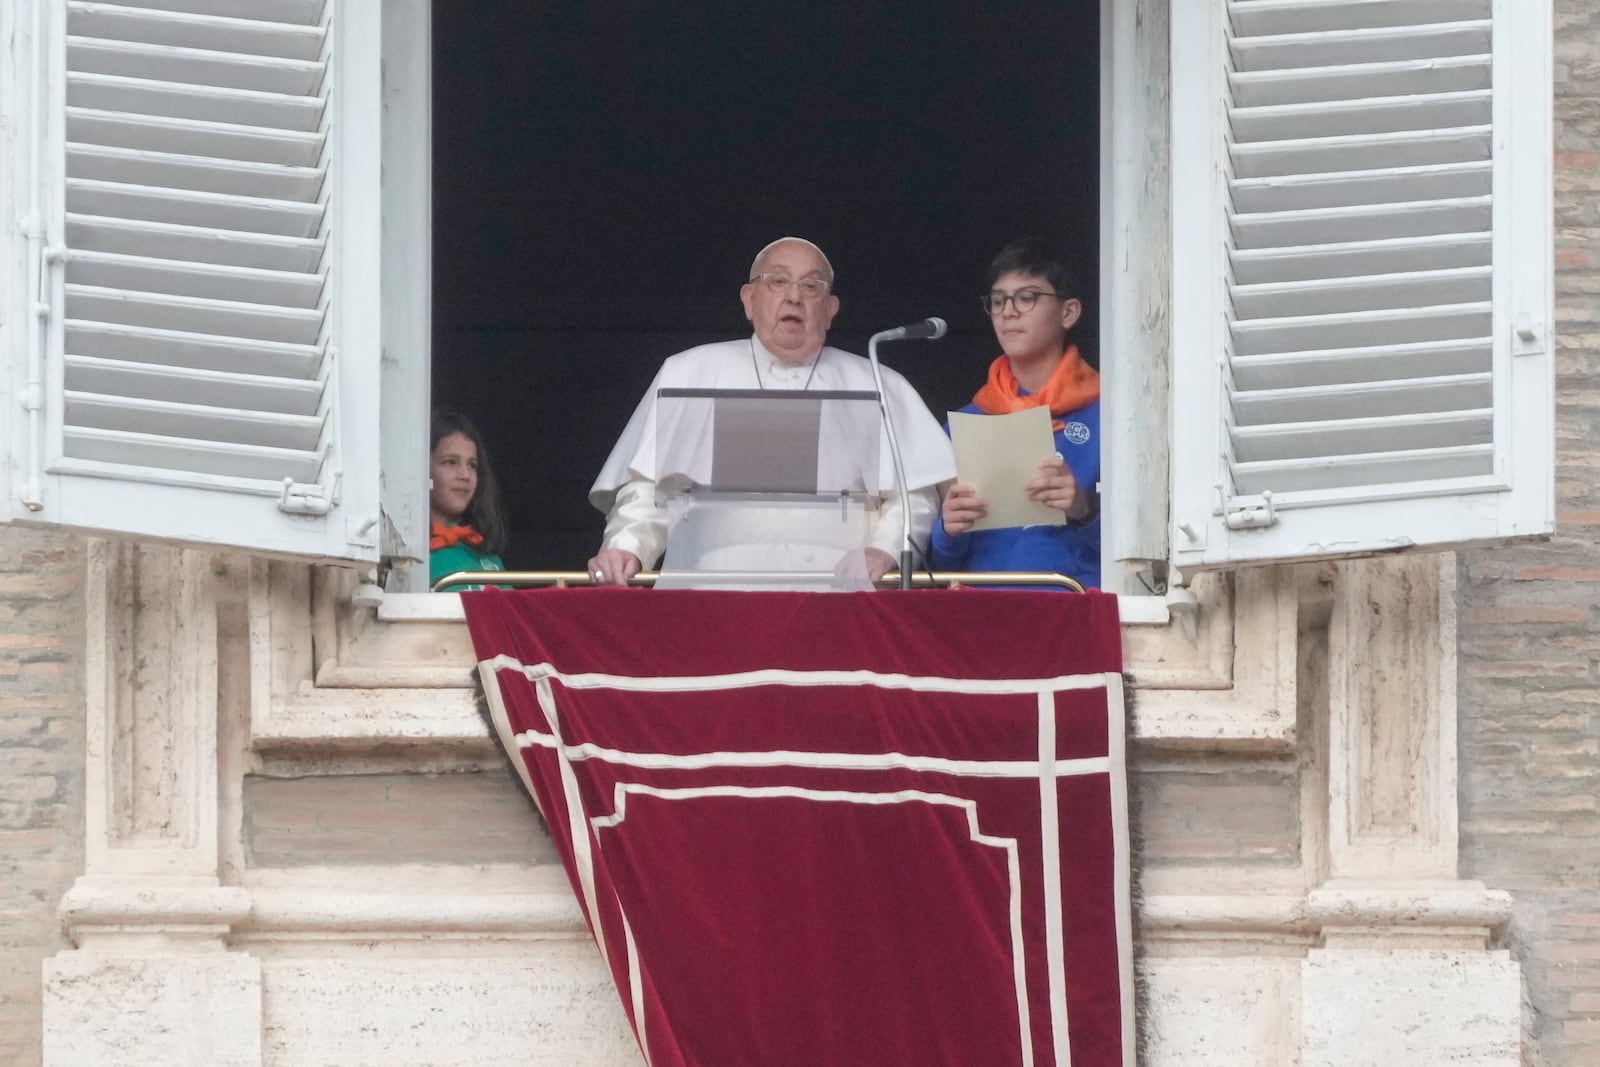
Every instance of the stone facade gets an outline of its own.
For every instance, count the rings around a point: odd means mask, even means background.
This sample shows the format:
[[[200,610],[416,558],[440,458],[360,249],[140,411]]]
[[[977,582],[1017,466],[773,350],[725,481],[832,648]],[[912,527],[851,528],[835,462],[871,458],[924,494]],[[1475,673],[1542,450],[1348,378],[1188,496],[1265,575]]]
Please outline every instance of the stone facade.
[[[224,554],[133,547],[3,528],[0,554],[0,1064],[51,1064],[634,1063],[637,1057],[559,869],[472,706],[465,635],[440,598],[412,619],[351,608],[336,576]],[[1582,1067],[1600,1060],[1600,398],[1600,45],[1600,6],[1556,0],[1558,535],[1547,543],[1463,552],[1454,563],[1427,556],[1272,569],[1200,585],[1200,612],[1125,630],[1135,686],[1135,829],[1139,838],[1140,1027],[1145,1063],[1240,1065],[1439,1063]],[[516,1045],[486,1012],[494,989]]]
[[[1515,904],[1506,942],[1522,966],[1528,1004],[1524,1062],[1542,1067],[1573,1067],[1600,1062],[1600,443],[1600,144],[1600,6],[1578,0],[1557,0],[1555,106],[1557,393],[1557,535],[1547,543],[1468,552],[1461,555],[1460,704],[1461,782],[1461,863],[1464,874],[1513,893]]]
[[[636,1059],[619,1007],[546,840],[488,737],[470,691],[470,650],[452,597],[389,597],[379,611],[352,606],[349,575],[230,554],[94,541],[71,549],[82,654],[67,676],[81,693],[82,741],[73,753],[84,838],[75,881],[35,899],[28,921],[52,934],[57,914],[69,937],[32,948],[18,993],[43,1005],[26,1013],[24,1056],[48,1063],[293,1065],[413,1062],[631,1063]],[[1170,617],[1159,604],[1127,602],[1124,641],[1133,687],[1142,1030],[1148,1064],[1416,1063],[1447,1049],[1453,1062],[1508,1066],[1518,1061],[1518,965],[1495,943],[1512,898],[1456,876],[1454,685],[1455,569],[1452,559],[1422,555],[1326,566],[1264,569],[1197,581],[1195,613]]]
[[[84,736],[82,670],[84,643],[81,587],[84,565],[81,539],[61,534],[0,529],[0,1064],[35,1067],[40,1063],[40,962],[66,945],[56,914],[57,904],[83,868]]]

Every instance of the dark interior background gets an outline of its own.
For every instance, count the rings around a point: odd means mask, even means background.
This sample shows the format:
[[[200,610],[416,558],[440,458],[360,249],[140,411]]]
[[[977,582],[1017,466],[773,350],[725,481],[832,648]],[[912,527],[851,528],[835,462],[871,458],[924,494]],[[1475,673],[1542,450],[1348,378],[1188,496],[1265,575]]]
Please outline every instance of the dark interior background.
[[[938,416],[970,399],[997,349],[977,301],[988,262],[1006,241],[1034,232],[1074,249],[1087,315],[1078,339],[1092,359],[1098,275],[1098,0],[791,5],[768,9],[735,2],[598,4],[590,0],[434,0],[434,402],[469,414],[481,427],[507,500],[514,540],[504,560],[512,568],[579,568],[598,546],[604,518],[587,503],[587,488],[663,357],[696,343],[749,335],[737,294],[754,252],[781,234],[805,235],[829,252],[842,304],[829,343],[864,355],[869,334],[935,314],[951,323],[944,341],[884,344],[879,355],[913,382]]]

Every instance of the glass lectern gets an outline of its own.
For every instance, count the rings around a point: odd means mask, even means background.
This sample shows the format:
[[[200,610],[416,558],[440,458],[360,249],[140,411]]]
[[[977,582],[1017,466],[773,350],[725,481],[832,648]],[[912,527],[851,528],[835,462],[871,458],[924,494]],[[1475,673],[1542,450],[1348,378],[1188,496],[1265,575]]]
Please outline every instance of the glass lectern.
[[[876,393],[868,391],[782,391],[664,388],[657,393],[656,502],[668,512],[669,534],[657,588],[864,590],[869,588],[863,550],[880,501],[879,468],[880,414]]]

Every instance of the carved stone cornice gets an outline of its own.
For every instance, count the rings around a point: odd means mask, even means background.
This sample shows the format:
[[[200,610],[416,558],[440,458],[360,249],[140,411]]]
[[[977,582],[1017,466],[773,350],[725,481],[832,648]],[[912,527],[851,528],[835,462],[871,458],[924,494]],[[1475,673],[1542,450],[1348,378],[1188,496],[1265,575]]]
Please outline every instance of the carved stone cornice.
[[[375,610],[351,604],[352,580],[341,572],[257,559],[252,563],[249,587],[251,746],[258,750],[422,745],[454,747],[480,755],[495,748],[476,704],[472,650],[456,596],[429,594],[391,595]],[[1195,579],[1196,609],[1191,620],[1173,619],[1156,597],[1131,600],[1123,629],[1126,669],[1133,682],[1132,721],[1135,740],[1172,748],[1290,752],[1296,743],[1296,589],[1291,570],[1258,567],[1235,576],[1204,574]]]
[[[160,945],[163,955],[199,949],[219,951],[235,925],[243,921],[251,910],[251,894],[243,888],[178,882],[164,878],[98,878],[90,876],[79,879],[63,897],[58,911],[67,934],[80,949],[122,949],[143,945]],[[186,950],[179,947],[175,942],[191,942]]]

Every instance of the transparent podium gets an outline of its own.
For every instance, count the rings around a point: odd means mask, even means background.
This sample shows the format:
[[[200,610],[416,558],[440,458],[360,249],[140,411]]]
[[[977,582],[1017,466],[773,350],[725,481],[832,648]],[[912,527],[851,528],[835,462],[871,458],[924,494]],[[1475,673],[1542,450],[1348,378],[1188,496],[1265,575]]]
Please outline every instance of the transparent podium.
[[[663,388],[657,393],[656,502],[668,514],[668,541],[656,588],[841,591],[869,589],[864,550],[880,501],[880,415],[876,393],[868,391],[778,391]]]

